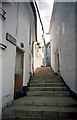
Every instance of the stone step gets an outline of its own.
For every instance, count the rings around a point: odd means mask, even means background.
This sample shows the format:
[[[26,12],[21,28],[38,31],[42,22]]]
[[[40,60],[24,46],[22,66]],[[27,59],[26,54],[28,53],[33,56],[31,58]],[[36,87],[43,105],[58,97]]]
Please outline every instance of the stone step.
[[[63,81],[59,80],[47,79],[43,79],[35,80],[36,79],[32,80],[29,82],[34,83],[61,83]]]
[[[12,118],[12,120],[20,120],[22,119],[27,120],[77,120],[76,118],[72,118],[68,117],[70,118],[66,117],[32,117],[26,116],[26,118],[22,118],[16,117],[17,118]],[[4,118],[1,120],[11,120],[10,118]]]
[[[52,80],[57,79],[55,80],[60,79],[62,78],[54,77],[50,76],[52,77],[46,76],[41,77],[43,76],[35,76],[31,78],[31,80],[36,79],[36,80],[43,79],[54,79]]]
[[[25,101],[19,104],[15,104],[18,106],[18,105],[21,106],[52,106],[56,107],[54,106],[61,107],[74,107],[72,106],[76,107],[75,106],[77,107],[77,104],[73,103],[75,104],[71,103],[65,102],[67,103],[63,102],[65,103],[61,102],[63,103],[59,102],[61,103],[50,102],[36,101],[26,101],[25,103]]]
[[[76,108],[77,104],[77,101],[72,99],[73,98],[67,97],[24,97],[24,99],[22,99],[22,98],[13,102],[13,105],[16,106],[33,106],[31,105],[36,106],[52,106],[65,107],[65,106],[68,107],[74,107],[75,106]]]
[[[45,67],[41,68],[38,68],[35,72],[35,74],[30,81],[30,85],[29,90],[27,93],[27,96],[17,100],[12,103],[12,105],[7,107],[3,108],[3,115],[2,113],[3,118],[7,119],[8,120],[10,118],[18,119],[20,120],[22,118],[26,120],[30,120],[31,117],[33,120],[77,120],[77,101],[71,97],[71,96],[68,90],[67,92],[65,85],[64,87],[64,84],[59,76],[60,75],[55,75],[53,71],[49,68]]]
[[[7,108],[9,109],[5,108],[3,111],[3,118],[19,118],[34,117],[71,117],[69,118],[73,117],[71,118],[77,118],[77,109],[72,107],[53,107],[49,106],[51,107],[47,106],[14,106],[12,107]]]
[[[39,76],[41,75],[35,75],[31,78],[33,79],[37,78],[38,79],[43,78],[47,79],[45,78],[52,79],[50,78],[56,79],[61,78],[57,76],[47,75],[43,74],[45,75]]]
[[[66,89],[66,87],[29,87],[29,89],[28,87],[29,91],[65,91]]]
[[[59,83],[31,83],[30,86],[33,87],[37,86],[35,87],[39,86],[43,87],[46,86],[50,86],[48,87],[52,86],[56,86],[54,87],[58,86],[56,87],[61,86],[65,86],[63,85],[65,84],[61,83],[57,82]]]
[[[59,97],[65,96],[69,96],[70,95],[69,92],[65,91],[28,91],[27,94],[27,96],[58,96],[56,97],[60,96]]]

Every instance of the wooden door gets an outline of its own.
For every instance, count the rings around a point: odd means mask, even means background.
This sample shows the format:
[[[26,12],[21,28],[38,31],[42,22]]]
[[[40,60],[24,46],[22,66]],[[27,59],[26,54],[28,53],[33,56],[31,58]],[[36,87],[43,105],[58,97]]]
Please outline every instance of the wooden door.
[[[19,49],[17,47],[16,54],[16,58],[15,71],[15,79],[14,92],[22,92],[23,90],[23,57],[24,53]]]

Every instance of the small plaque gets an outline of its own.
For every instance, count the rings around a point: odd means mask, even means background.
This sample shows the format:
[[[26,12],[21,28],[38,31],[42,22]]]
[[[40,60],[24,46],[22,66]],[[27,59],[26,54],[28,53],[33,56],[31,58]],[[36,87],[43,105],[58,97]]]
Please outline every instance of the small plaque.
[[[12,43],[12,44],[16,46],[17,41],[13,36],[8,33],[6,33],[6,40]]]

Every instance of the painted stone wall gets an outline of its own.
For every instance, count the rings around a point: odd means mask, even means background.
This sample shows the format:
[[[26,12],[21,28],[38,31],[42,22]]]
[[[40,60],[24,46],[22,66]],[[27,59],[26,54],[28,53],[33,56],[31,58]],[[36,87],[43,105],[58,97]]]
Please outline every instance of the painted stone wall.
[[[62,76],[67,84],[70,88],[72,90],[76,93],[77,93],[76,89],[77,87],[75,77],[75,3],[73,2],[55,2],[54,4],[52,16],[50,26],[51,43],[51,65],[54,71],[56,72],[60,71],[61,76]]]
[[[14,3],[14,5],[8,2],[2,4],[3,9],[6,11],[6,20],[3,21],[2,29],[3,39],[2,39],[4,44],[8,47],[7,48],[4,52],[3,50],[3,54],[2,63],[3,61],[2,68],[2,93],[3,99],[2,97],[3,107],[10,103],[14,98],[14,84],[15,68],[16,52],[16,46],[20,48],[20,49],[24,51],[24,63],[23,80],[23,86],[26,86],[29,80],[30,74],[30,73],[32,70],[32,50],[30,44],[29,46],[30,29],[31,27],[31,45],[34,40],[35,42],[35,24],[33,12],[29,2],[25,3],[22,2],[18,3]],[[15,46],[6,40],[6,34],[7,32],[13,36],[17,41],[17,45]],[[21,48],[21,43],[25,44],[24,45],[24,48]],[[31,61],[30,59],[31,57]]]

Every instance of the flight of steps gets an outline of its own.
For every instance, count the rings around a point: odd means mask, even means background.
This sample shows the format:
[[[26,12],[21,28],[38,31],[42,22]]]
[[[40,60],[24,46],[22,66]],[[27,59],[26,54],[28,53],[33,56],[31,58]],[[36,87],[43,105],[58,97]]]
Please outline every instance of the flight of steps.
[[[38,68],[35,72],[35,73],[30,82],[30,86],[27,93],[27,96],[22,98],[15,101],[14,101],[12,105],[4,108],[3,111],[3,118],[8,119],[8,118],[12,118],[16,119],[17,118],[19,119],[24,118],[26,120],[45,120],[77,120],[77,101],[75,100],[71,97],[69,92],[64,84],[61,79],[59,75],[55,75],[52,69],[48,67],[41,67],[43,68]]]
[[[69,94],[69,93],[66,89],[66,88],[59,77],[59,80],[56,75],[55,77],[53,76],[45,75],[42,77],[38,75],[38,77],[36,76],[33,77],[31,81],[30,88],[29,89],[28,96],[48,96],[46,97],[50,96],[53,97],[57,96],[55,97],[60,96],[58,97],[64,96],[68,96]]]

